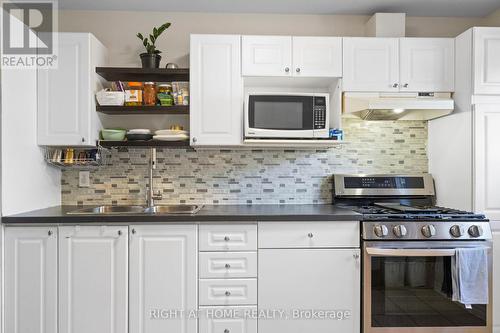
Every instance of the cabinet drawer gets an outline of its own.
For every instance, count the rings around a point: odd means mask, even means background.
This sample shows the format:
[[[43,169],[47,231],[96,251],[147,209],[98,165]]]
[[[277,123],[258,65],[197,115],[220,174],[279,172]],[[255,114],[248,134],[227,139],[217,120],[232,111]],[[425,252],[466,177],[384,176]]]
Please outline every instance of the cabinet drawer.
[[[230,307],[224,306],[222,307],[206,307],[200,308],[199,327],[199,333],[257,333],[257,320],[249,315],[256,312],[257,308],[256,306],[246,307]]]
[[[203,252],[199,254],[199,270],[200,278],[253,278],[257,277],[257,256],[256,252]]]
[[[355,221],[334,221],[330,222],[292,222],[288,223],[278,222],[267,222],[259,223],[259,248],[309,248],[332,247],[359,247],[359,222]]]
[[[257,249],[257,225],[201,225],[199,228],[199,247],[200,251],[251,251]]]
[[[199,305],[255,305],[257,302],[257,279],[205,279],[199,281]]]

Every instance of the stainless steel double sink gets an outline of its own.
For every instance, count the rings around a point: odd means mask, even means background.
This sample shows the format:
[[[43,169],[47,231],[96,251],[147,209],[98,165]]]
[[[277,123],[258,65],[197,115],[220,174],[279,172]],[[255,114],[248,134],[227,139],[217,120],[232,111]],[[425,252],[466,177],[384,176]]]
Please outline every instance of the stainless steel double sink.
[[[156,215],[179,214],[195,214],[204,206],[200,205],[160,205],[151,207],[135,206],[121,206],[103,205],[103,206],[83,208],[68,212],[67,214],[74,215],[109,215],[132,214],[152,214]]]

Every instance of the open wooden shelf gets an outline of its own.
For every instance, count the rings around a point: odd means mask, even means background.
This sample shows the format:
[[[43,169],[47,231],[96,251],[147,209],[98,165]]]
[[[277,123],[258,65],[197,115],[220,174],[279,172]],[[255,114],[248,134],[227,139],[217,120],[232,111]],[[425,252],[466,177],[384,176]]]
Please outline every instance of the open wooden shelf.
[[[106,114],[111,115],[132,115],[155,114],[172,114],[185,115],[189,114],[189,106],[180,105],[168,106],[106,106],[102,106],[96,105],[96,111]]]
[[[170,69],[162,68],[152,69],[125,67],[97,67],[95,72],[108,81],[133,81],[144,82],[148,81],[159,82],[184,81],[189,81],[189,68]]]
[[[189,140],[179,141],[159,141],[155,140],[143,141],[115,141],[101,140],[98,144],[99,146],[107,148],[130,147],[145,147],[143,148],[152,147],[183,148],[191,147],[190,146]]]

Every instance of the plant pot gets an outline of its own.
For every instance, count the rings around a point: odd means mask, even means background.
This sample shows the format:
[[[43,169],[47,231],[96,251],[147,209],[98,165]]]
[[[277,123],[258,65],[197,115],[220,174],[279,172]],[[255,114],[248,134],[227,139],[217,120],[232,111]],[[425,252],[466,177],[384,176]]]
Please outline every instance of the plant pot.
[[[143,53],[140,55],[142,66],[142,68],[159,68],[161,57],[159,54],[155,54]]]

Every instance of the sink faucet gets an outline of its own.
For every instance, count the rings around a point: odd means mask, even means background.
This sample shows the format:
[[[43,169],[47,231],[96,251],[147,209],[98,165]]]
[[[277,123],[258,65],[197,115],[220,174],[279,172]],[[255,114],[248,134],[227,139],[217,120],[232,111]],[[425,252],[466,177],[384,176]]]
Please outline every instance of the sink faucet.
[[[153,174],[153,170],[156,169],[156,148],[151,148],[150,151],[149,175],[149,184],[147,194],[147,207],[151,207],[155,206],[154,200],[160,200],[162,199],[162,195],[160,190],[158,190],[155,194],[154,189]]]

